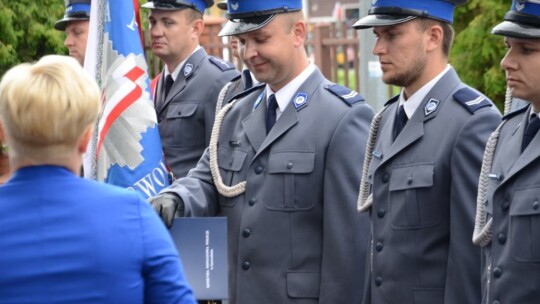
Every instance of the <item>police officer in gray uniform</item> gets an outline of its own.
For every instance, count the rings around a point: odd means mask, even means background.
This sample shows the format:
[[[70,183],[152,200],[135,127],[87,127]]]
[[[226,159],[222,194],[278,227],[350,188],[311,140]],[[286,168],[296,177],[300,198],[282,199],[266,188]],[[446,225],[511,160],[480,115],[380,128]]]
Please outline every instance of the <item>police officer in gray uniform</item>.
[[[263,84],[234,97],[217,115],[210,145],[196,167],[150,202],[169,226],[175,211],[184,216],[226,216],[228,221],[229,301],[236,304],[341,303],[359,303],[362,296],[362,287],[369,230],[368,217],[356,211],[356,202],[366,139],[373,111],[358,93],[328,81],[308,58],[304,46],[307,30],[303,17],[301,0],[238,0],[228,8],[228,18],[233,21],[224,27],[219,35],[237,35],[241,44],[241,54],[248,67]]]
[[[57,21],[54,25],[55,30],[65,31],[66,37],[64,44],[68,50],[70,56],[78,60],[81,65],[84,64],[86,49],[87,39],[89,32],[89,20],[90,16],[91,0],[65,0],[64,3],[66,9],[63,18]]]
[[[522,1],[514,0],[510,11],[505,14],[504,21],[491,30],[493,34],[504,36],[507,53],[500,64],[506,73],[507,84],[513,96],[525,100],[530,100],[530,104],[505,116],[500,126],[491,136],[486,148],[478,192],[476,224],[473,239],[476,244],[482,246],[485,260],[482,279],[483,303],[498,304],[512,303],[527,304],[540,303],[540,148],[540,136],[537,131],[540,127],[538,115],[540,111],[540,91],[538,70],[540,69],[540,4],[536,1]]]
[[[401,93],[387,102],[383,110],[375,116],[367,148],[359,200],[359,210],[370,212],[372,221],[371,255],[368,261],[370,271],[363,304],[403,303],[442,304],[480,303],[480,250],[470,242],[473,228],[477,187],[483,151],[488,138],[501,120],[499,112],[488,98],[461,82],[453,68],[448,63],[448,54],[453,38],[452,20],[455,5],[465,1],[375,0],[367,15],[354,25],[357,29],[372,28],[377,38],[372,52],[379,56],[384,82],[402,87]]]
[[[166,163],[172,172],[175,178],[184,177],[190,169],[194,167],[208,145],[214,120],[216,103],[219,92],[225,84],[238,75],[233,65],[221,59],[209,56],[199,44],[199,39],[204,27],[203,14],[205,9],[213,5],[213,0],[156,0],[148,2],[141,7],[151,9],[149,16],[149,23],[151,35],[151,41],[154,54],[164,61],[165,66],[156,87],[155,98],[155,106]]]

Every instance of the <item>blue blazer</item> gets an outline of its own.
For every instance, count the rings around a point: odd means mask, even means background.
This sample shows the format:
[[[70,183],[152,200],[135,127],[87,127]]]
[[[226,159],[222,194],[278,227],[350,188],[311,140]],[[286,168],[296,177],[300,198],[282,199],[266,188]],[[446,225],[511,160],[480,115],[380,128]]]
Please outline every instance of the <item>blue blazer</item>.
[[[191,303],[195,303],[192,292],[185,279],[179,257],[168,232],[153,210],[137,193],[79,178],[65,168],[54,166],[34,166],[18,170],[10,180],[0,188],[0,303]]]

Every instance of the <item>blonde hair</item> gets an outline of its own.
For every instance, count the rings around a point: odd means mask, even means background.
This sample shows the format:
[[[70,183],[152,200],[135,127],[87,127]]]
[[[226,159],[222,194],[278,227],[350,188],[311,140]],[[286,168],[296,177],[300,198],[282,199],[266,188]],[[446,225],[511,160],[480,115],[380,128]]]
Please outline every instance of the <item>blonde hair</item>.
[[[20,155],[41,159],[49,157],[62,157],[58,153],[63,154],[73,149],[83,135],[95,121],[100,110],[100,91],[96,83],[89,74],[85,72],[78,62],[73,58],[67,56],[49,55],[42,58],[36,63],[32,64],[26,63],[11,68],[3,77],[0,83],[0,119],[4,127],[4,131],[8,135],[10,150]]]

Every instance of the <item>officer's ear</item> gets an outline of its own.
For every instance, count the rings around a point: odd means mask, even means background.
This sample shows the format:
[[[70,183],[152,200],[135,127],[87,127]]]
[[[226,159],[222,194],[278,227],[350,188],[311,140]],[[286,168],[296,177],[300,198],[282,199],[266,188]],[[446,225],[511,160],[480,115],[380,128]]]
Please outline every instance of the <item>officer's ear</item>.
[[[425,33],[427,36],[427,43],[426,47],[427,51],[431,51],[440,47],[442,47],[444,35],[444,31],[442,27],[437,23],[432,23],[431,25],[427,27]]]
[[[202,34],[204,29],[204,20],[202,19],[196,19],[192,22],[193,34],[197,36],[197,37],[201,37]]]
[[[294,35],[294,46],[297,47],[303,47],[304,45],[307,33],[307,29],[306,24],[303,19],[298,19],[300,20],[296,20],[292,26],[291,30],[293,35]]]

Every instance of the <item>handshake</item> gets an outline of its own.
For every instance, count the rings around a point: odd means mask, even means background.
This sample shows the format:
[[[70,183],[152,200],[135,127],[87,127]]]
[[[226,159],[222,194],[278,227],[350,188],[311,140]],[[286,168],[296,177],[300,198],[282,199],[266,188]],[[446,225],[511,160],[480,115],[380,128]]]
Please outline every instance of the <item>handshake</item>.
[[[173,220],[176,217],[184,217],[184,204],[181,198],[177,195],[169,192],[164,192],[166,193],[159,194],[149,199],[149,203],[154,209],[168,228],[171,228]]]

